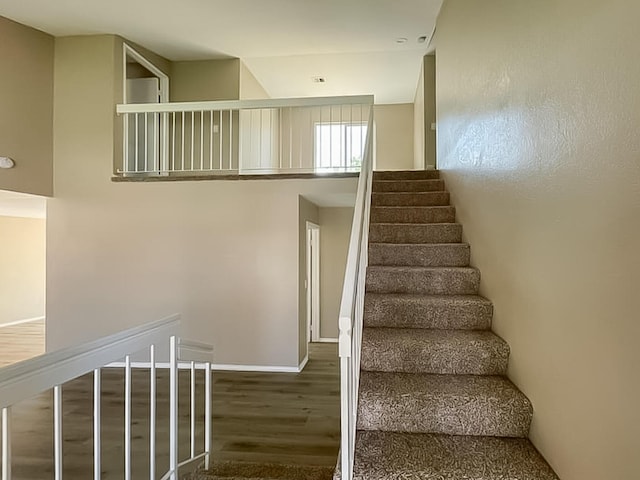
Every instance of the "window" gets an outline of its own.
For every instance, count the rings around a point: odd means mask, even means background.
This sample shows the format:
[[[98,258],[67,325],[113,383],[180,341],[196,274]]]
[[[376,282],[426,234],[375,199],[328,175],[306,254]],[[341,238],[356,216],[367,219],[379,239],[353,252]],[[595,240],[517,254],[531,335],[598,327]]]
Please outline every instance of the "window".
[[[359,171],[362,162],[367,133],[367,123],[334,123],[315,123],[314,141],[315,149],[315,171]]]

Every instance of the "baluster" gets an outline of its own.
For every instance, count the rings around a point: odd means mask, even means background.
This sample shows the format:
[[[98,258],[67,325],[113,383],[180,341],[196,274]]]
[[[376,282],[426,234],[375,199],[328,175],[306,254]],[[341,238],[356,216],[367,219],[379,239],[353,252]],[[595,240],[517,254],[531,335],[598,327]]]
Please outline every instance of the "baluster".
[[[170,340],[170,393],[169,430],[170,436],[169,469],[172,473],[171,480],[177,480],[178,456],[178,366],[178,346],[176,337],[172,336]]]
[[[135,166],[135,171],[138,172],[139,170],[139,115],[137,112],[135,115],[135,121],[134,144]]]
[[[233,110],[229,110],[229,170],[233,170],[233,115]]]
[[[171,170],[175,172],[175,167],[176,145],[176,112],[172,112],[172,135],[171,158]]]
[[[185,171],[185,128],[186,130],[185,123],[185,112],[182,112],[181,135],[181,148],[182,152],[181,165],[181,171]]]
[[[53,391],[54,405],[54,480],[62,480],[63,474],[63,448],[62,399],[62,387],[59,385],[54,387]]]
[[[11,480],[12,474],[11,431],[11,407],[6,407],[2,409],[2,480]]]
[[[155,345],[150,345],[150,390],[149,437],[149,473],[150,480],[155,480],[156,472],[156,394],[157,390],[156,367],[156,360]]]
[[[95,369],[93,373],[93,438],[94,460],[94,480],[100,480],[101,476],[101,369]]]
[[[210,141],[209,146],[210,160],[209,164],[210,168],[209,168],[212,172],[213,170],[213,157],[214,135],[214,112],[210,110]]]
[[[131,392],[131,360],[128,354],[125,358],[125,399],[124,440],[124,470],[125,468],[124,476],[125,480],[131,480]]]
[[[148,148],[149,144],[148,137],[148,113],[144,113],[144,172],[148,172]]]
[[[196,446],[195,441],[196,417],[196,373],[195,362],[191,360],[190,369],[190,446],[191,458],[195,458],[195,450]]]
[[[207,362],[205,365],[205,438],[204,443],[206,455],[205,460],[205,467],[207,470],[210,466],[211,461],[212,439],[212,403],[211,378],[212,372],[211,367],[211,363]]]
[[[191,111],[191,132],[190,155],[190,169],[192,172],[195,168],[194,148],[195,136],[195,112]]]
[[[220,166],[220,170],[223,170],[223,112],[221,109],[219,112],[219,150]]]

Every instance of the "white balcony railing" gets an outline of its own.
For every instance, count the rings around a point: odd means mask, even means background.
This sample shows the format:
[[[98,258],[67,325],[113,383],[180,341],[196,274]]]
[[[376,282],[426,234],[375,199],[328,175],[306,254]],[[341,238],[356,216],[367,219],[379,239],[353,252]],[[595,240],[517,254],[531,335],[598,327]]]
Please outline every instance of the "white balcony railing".
[[[149,405],[149,479],[154,480],[158,478],[156,470],[157,451],[156,428],[158,422],[156,406],[158,393],[156,369],[161,363],[157,361],[155,348],[169,350],[169,417],[161,420],[169,422],[169,445],[164,445],[163,449],[169,451],[169,470],[160,477],[164,480],[178,480],[180,468],[200,462],[208,466],[210,461],[212,428],[211,423],[211,378],[212,346],[183,340],[175,336],[179,323],[179,316],[175,315],[165,319],[118,333],[114,335],[78,346],[50,353],[0,369],[0,408],[2,412],[2,480],[10,480],[12,476],[12,407],[40,393],[53,389],[54,459],[54,480],[62,480],[64,472],[63,463],[63,402],[62,387],[65,383],[93,371],[93,479],[100,480],[102,473],[102,418],[101,399],[102,395],[101,372],[102,367],[123,367],[125,391],[124,400],[124,423],[122,427],[124,443],[124,470],[121,478],[132,480],[132,355],[136,354],[136,363],[141,360],[145,368],[149,369],[150,384]],[[183,459],[178,458],[178,367],[190,368],[190,455]],[[203,452],[196,452],[196,419],[195,374],[197,366],[205,371],[205,394],[204,432]],[[65,420],[74,413],[65,412]],[[145,459],[135,459],[139,465]]]
[[[369,137],[365,146],[362,168],[359,179],[347,260],[339,317],[339,343],[341,390],[341,434],[340,467],[342,480],[352,480],[353,474],[360,370],[366,273],[368,262],[369,225],[373,170],[372,139]]]
[[[275,99],[259,100],[117,105],[117,113],[123,117],[123,162],[117,173],[124,175],[264,174],[358,172],[362,163],[365,145],[372,132],[368,120],[373,100],[373,96],[352,96],[293,99]]]

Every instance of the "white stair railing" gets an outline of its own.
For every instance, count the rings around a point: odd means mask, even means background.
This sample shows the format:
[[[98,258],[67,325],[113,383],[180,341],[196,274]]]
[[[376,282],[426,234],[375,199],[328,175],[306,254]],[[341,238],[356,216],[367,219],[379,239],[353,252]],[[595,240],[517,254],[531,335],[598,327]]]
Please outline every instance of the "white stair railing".
[[[122,477],[127,480],[132,479],[132,368],[141,361],[144,368],[149,368],[150,376],[149,419],[149,479],[156,480],[156,428],[158,421],[156,408],[157,390],[156,375],[158,366],[170,368],[170,416],[167,420],[170,424],[170,435],[168,449],[170,453],[169,471],[161,478],[177,480],[179,468],[202,460],[208,467],[210,461],[212,432],[211,417],[211,365],[214,350],[211,346],[196,342],[186,341],[175,336],[180,322],[179,314],[164,319],[117,333],[108,337],[43,355],[0,369],[0,407],[2,414],[2,480],[12,480],[12,431],[11,427],[12,407],[38,394],[53,389],[54,455],[54,480],[62,480],[64,474],[63,463],[63,422],[62,411],[63,403],[62,386],[66,383],[93,371],[93,479],[100,480],[102,473],[102,451],[101,370],[105,367],[124,367],[125,387],[124,410],[124,471]],[[190,412],[190,457],[180,462],[178,458],[178,370],[181,366],[191,369],[190,398],[191,407]],[[204,368],[205,376],[204,452],[196,453],[195,367]],[[169,347],[170,355],[169,362],[158,362],[155,350]],[[148,359],[138,360],[140,352],[148,352]],[[137,362],[131,361],[135,353]]]
[[[341,399],[341,436],[340,467],[342,480],[351,480],[353,475],[360,371],[365,287],[368,258],[369,224],[373,171],[372,134],[366,140],[365,152],[359,179],[347,260],[339,317],[339,340]],[[373,112],[368,119],[371,127],[373,120]]]
[[[373,101],[373,96],[344,96],[338,97],[251,100],[118,105],[115,112],[123,118],[123,162],[117,173],[123,175],[269,174],[358,172],[362,163],[364,146],[369,126],[367,122]]]

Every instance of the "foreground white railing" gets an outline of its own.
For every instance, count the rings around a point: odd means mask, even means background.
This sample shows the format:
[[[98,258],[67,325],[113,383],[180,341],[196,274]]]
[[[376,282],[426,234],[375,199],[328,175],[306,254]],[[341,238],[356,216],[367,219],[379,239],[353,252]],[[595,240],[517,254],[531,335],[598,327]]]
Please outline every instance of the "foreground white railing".
[[[353,473],[360,369],[366,272],[368,259],[369,219],[373,175],[372,138],[367,138],[363,163],[359,179],[348,253],[339,317],[339,343],[341,390],[341,436],[340,465],[342,480],[351,480]],[[372,125],[372,114],[369,119],[369,125]]]
[[[359,172],[369,126],[367,122],[373,101],[373,96],[346,96],[314,98],[139,104],[118,105],[116,111],[123,119],[123,165],[117,172],[124,175],[215,174],[265,174]]]
[[[212,347],[204,344],[182,340],[175,336],[180,321],[178,314],[143,326],[130,329],[96,341],[50,353],[0,369],[0,407],[2,411],[2,480],[12,479],[11,430],[11,410],[13,406],[38,394],[53,389],[54,431],[54,479],[59,480],[63,479],[63,422],[62,411],[63,401],[62,388],[63,384],[93,371],[93,479],[101,479],[101,449],[102,445],[101,424],[101,368],[124,366],[125,384],[124,413],[124,466],[123,479],[132,479],[132,355],[148,350],[148,360],[142,360],[144,366],[150,370],[149,421],[149,479],[156,480],[156,428],[158,420],[156,413],[157,384],[156,369],[159,364],[156,357],[156,348],[169,347],[170,355],[168,366],[170,370],[170,400],[169,471],[161,478],[177,480],[180,467],[202,460],[208,467],[211,450],[211,377]],[[190,456],[186,460],[178,461],[178,368],[184,365],[191,369],[190,410]],[[204,452],[196,453],[195,422],[195,381],[196,361],[205,371],[205,427]]]

